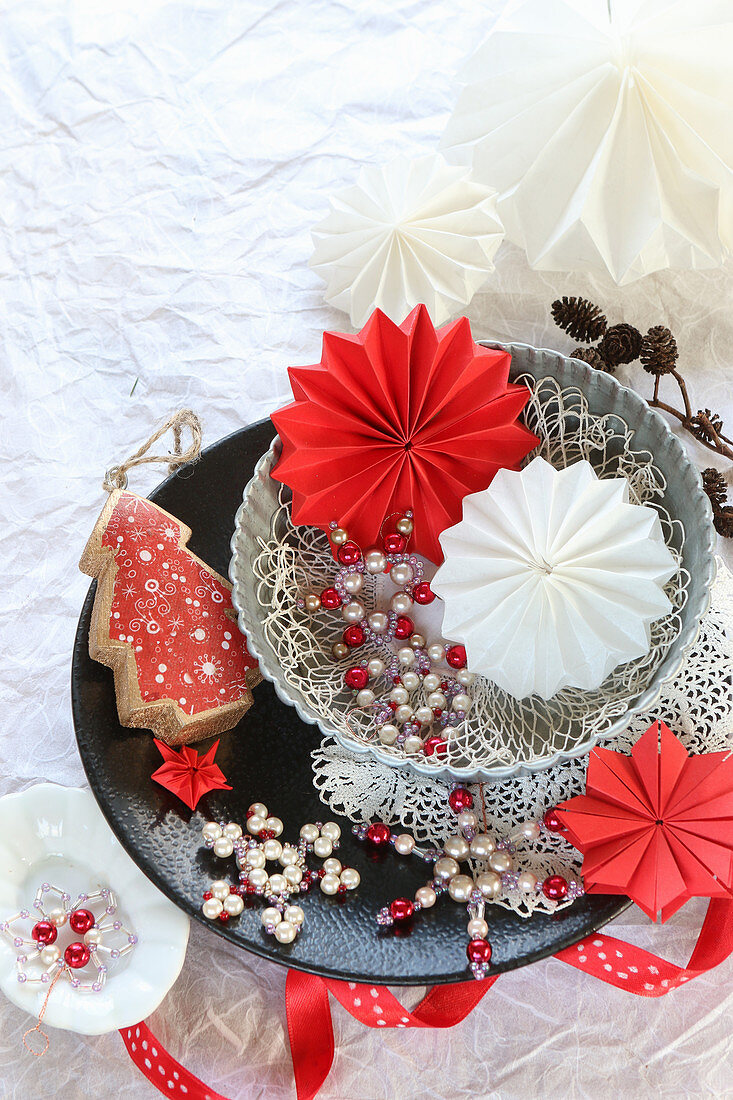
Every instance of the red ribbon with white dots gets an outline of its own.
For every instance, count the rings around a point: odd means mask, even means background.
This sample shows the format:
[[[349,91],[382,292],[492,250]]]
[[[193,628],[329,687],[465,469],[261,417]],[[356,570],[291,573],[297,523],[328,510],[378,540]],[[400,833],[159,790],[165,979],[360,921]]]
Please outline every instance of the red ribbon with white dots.
[[[433,987],[412,1013],[403,1007],[386,987],[331,980],[290,969],[286,985],[286,1012],[298,1100],[313,1100],[328,1075],[335,1055],[329,993],[358,1021],[369,1027],[451,1027],[465,1019],[499,977]],[[687,967],[680,967],[638,947],[602,933],[593,934],[577,944],[558,953],[553,957],[616,987],[641,996],[659,997],[718,965],[733,952],[733,899],[712,899]],[[142,1073],[166,1096],[191,1100],[227,1100],[187,1071],[168,1054],[144,1023],[120,1030],[129,1054]]]

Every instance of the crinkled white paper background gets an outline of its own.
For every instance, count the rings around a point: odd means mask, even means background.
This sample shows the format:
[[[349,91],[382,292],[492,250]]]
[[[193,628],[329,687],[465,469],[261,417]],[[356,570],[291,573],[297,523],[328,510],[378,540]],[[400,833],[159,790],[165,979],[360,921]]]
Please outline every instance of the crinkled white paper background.
[[[129,453],[169,411],[186,403],[203,415],[207,442],[267,413],[287,397],[286,365],[317,360],[322,329],[345,327],[346,317],[322,305],[321,283],[308,266],[311,226],[326,214],[329,193],[354,181],[361,162],[431,151],[442,131],[456,92],[454,73],[501,8],[497,0],[236,0],[13,2],[0,15],[0,433],[2,613],[0,791],[9,793],[42,779],[84,784],[71,724],[68,679],[74,627],[87,584],[75,564],[103,500],[100,483],[105,467]],[[731,962],[661,1000],[641,1000],[550,961],[502,977],[473,1016],[453,1031],[369,1032],[335,1006],[336,1061],[322,1095],[328,1100],[433,1100],[489,1098],[705,1097],[731,1095]],[[615,320],[670,325],[677,335],[694,403],[721,410],[733,424],[733,271],[656,275],[622,290],[587,278],[533,274],[518,251],[504,247],[496,274],[468,310],[477,336],[525,340],[568,350],[572,344],[548,322],[548,305],[559,293],[589,293]],[[150,1024],[174,1055],[221,1093],[239,1100],[291,1100],[295,1095],[284,1026],[284,970],[230,948],[194,926],[186,970]],[[158,1094],[131,1066],[118,1035],[89,1040],[54,1031],[47,1057],[33,1060],[20,1045],[29,1020],[5,1002],[0,1005],[0,1095],[24,1100],[39,1096],[148,1098]],[[705,903],[691,903],[660,932],[634,910],[616,922],[614,932],[683,963],[689,954]],[[146,493],[159,477],[149,468],[135,476],[131,488]],[[633,366],[623,377],[648,393],[651,378]],[[693,445],[694,459],[707,466],[709,453]]]

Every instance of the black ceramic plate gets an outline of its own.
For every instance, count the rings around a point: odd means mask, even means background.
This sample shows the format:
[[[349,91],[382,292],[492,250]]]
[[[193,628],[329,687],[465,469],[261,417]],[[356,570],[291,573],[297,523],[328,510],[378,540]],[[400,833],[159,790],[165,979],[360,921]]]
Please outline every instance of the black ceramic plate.
[[[378,932],[374,919],[377,909],[397,896],[412,896],[428,875],[423,861],[398,857],[392,852],[373,858],[350,833],[350,823],[342,819],[341,861],[359,870],[362,885],[343,899],[327,898],[317,889],[305,897],[306,924],[294,945],[281,946],[261,928],[261,902],[226,924],[208,922],[201,913],[202,894],[212,880],[236,869],[201,846],[201,826],[209,818],[243,821],[248,804],[261,800],[286,823],[284,837],[296,840],[301,823],[330,817],[313,788],[310,753],[319,740],[318,728],[301,723],[294,709],[279,701],[269,683],[263,682],[254,692],[255,703],[235,730],[223,736],[216,758],[233,789],[207,795],[194,813],[149,778],[162,761],[148,731],[122,728],[118,722],[111,670],[89,659],[87,644],[94,584],[82,609],[74,649],[72,673],[73,716],[81,758],[94,794],[113,831],[141,870],[181,909],[233,943],[276,962],[329,977],[385,984],[430,984],[467,980],[465,910],[448,900],[421,915],[407,935]],[[164,481],[150,497],[192,528],[189,548],[222,574],[227,574],[234,519],[245,484],[274,434],[269,420],[230,435],[207,450],[197,464]],[[620,913],[628,903],[625,898],[585,897],[555,916],[537,915],[526,921],[499,907],[489,910],[494,972],[526,965],[572,944]]]

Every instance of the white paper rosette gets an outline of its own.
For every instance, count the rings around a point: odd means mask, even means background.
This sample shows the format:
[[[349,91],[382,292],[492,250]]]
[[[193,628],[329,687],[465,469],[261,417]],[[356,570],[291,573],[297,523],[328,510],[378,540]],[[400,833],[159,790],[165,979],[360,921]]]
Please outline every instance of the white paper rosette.
[[[466,645],[469,670],[486,676],[516,699],[536,694],[547,700],[564,687],[596,689],[616,666],[644,655],[650,648],[650,624],[671,610],[663,588],[677,567],[665,544],[657,513],[652,508],[631,504],[626,478],[598,479],[590,463],[583,460],[558,471],[539,456],[520,472],[500,470],[487,490],[465,497],[462,521],[439,536],[446,557],[431,585],[444,602],[443,634]]]
[[[310,265],[326,282],[325,300],[350,314],[352,325],[361,328],[377,306],[399,325],[418,303],[425,303],[435,324],[440,325],[465,307],[493,269],[493,257],[503,237],[503,228],[496,215],[494,190],[472,180],[467,169],[448,165],[442,156],[436,155],[412,160],[401,156],[382,166],[368,166],[362,170],[357,184],[332,196],[330,214],[313,230],[314,250]]]
[[[733,8],[728,0],[595,0],[526,0],[511,7],[461,73],[467,83],[441,141],[450,159],[473,166],[474,177],[500,191],[498,207],[509,238],[525,248],[531,265],[540,270],[607,270],[618,284],[664,268],[703,268],[719,265],[725,248],[733,247]]]

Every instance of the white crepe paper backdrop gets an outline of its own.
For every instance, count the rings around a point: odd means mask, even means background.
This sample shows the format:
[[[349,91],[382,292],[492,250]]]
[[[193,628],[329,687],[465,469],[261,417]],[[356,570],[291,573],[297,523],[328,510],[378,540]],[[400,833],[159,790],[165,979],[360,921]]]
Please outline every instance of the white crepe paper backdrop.
[[[0,607],[0,793],[10,793],[45,778],[71,786],[87,784],[74,741],[69,694],[69,664],[78,612],[90,582],[77,571],[78,558],[101,507],[103,471],[136,448],[175,407],[188,404],[201,414],[208,443],[289,401],[286,366],[316,361],[324,329],[342,329],[346,316],[323,302],[323,282],[309,267],[312,228],[328,214],[328,196],[354,184],[361,166],[434,152],[455,102],[459,66],[491,30],[504,4],[471,0],[311,0],[306,4],[225,3],[220,0],[119,0],[112,11],[93,0],[13,2],[0,19],[0,269],[4,278],[0,306],[0,447],[2,603]],[[661,1000],[633,998],[550,960],[502,977],[480,1008],[455,1030],[369,1031],[335,1007],[336,1060],[323,1100],[446,1100],[471,1100],[615,1096],[670,1100],[727,1095],[733,1067],[730,1041],[732,961]],[[618,291],[591,273],[568,276],[531,270],[521,249],[505,243],[496,256],[497,272],[466,308],[476,336],[573,350],[575,343],[550,320],[549,305],[564,293],[588,296],[617,321],[669,324],[677,337],[694,408],[711,406],[733,422],[733,270],[656,273]],[[149,1024],[176,1057],[231,1100],[295,1100],[283,1012],[285,970],[225,944],[194,922],[184,971]],[[54,1031],[50,1053],[38,1061],[21,1052],[29,1017],[0,998],[0,1096],[151,1100],[159,1094],[133,1069],[117,1034],[91,1039]],[[665,925],[664,950],[673,961],[686,962],[706,903],[691,902]],[[632,909],[612,924],[613,933],[659,953],[658,930]],[[698,465],[732,470],[671,423]],[[620,367],[616,377],[644,391],[649,376],[635,365]],[[141,468],[130,488],[145,495],[160,479],[157,470]],[[719,549],[733,567],[733,545],[719,539]]]

